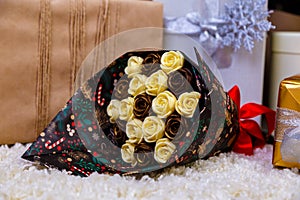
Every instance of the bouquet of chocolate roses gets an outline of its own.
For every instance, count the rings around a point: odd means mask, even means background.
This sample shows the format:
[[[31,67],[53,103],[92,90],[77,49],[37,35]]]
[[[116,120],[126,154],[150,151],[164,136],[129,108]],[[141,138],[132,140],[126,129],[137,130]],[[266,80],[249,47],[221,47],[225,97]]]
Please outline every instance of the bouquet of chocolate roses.
[[[22,157],[28,160],[37,161],[47,166],[51,166],[81,176],[88,176],[93,172],[127,174],[139,174],[155,171],[171,166],[185,164],[223,152],[231,150],[239,132],[238,112],[235,105],[195,49],[198,62],[197,65],[182,52],[161,50],[162,51],[146,51],[128,52],[114,61],[107,67],[97,73],[85,83],[80,88],[29,148]]]

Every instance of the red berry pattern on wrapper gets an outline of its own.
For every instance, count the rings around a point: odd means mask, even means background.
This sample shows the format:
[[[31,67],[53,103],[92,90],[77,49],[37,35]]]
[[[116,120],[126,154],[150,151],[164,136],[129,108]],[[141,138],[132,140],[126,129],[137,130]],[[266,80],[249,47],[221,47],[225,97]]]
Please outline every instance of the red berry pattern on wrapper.
[[[238,125],[236,107],[203,61],[199,62],[200,66],[196,65],[182,53],[177,51],[143,51],[127,53],[117,59],[109,66],[96,74],[79,89],[38,138],[21,157],[33,161],[38,161],[47,166],[52,166],[61,170],[65,170],[74,175],[87,176],[94,172],[103,173],[135,174],[155,171],[169,166],[185,164],[201,158],[206,158],[218,153],[231,150],[234,141],[238,132]],[[137,130],[146,121],[153,118],[163,122],[163,132],[158,135],[151,136],[147,139],[144,134],[137,136],[130,134],[126,130]],[[190,115],[180,109],[181,104],[179,96],[194,93],[197,98],[195,110]],[[118,102],[113,106],[118,107],[124,99],[130,99],[130,103],[133,107],[126,110],[130,115],[126,116],[108,109],[112,102]],[[148,88],[140,83],[152,76],[162,81],[157,90],[153,90],[151,79]],[[168,98],[172,106],[164,110],[157,101],[165,102]],[[168,63],[168,59],[173,59],[172,55],[182,59],[174,65]],[[218,112],[212,113],[212,103],[217,103]],[[127,68],[130,64],[139,66],[138,70]],[[178,78],[184,87],[178,84]],[[169,64],[174,68],[166,68]],[[153,102],[156,102],[156,107],[153,107]],[[134,124],[128,125],[128,121]],[[162,62],[166,62],[165,67]]]

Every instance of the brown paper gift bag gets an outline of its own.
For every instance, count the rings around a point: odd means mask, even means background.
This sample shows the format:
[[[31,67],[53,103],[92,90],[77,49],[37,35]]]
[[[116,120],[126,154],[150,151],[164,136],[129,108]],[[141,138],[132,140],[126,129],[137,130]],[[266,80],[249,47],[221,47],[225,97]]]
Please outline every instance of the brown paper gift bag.
[[[163,12],[161,3],[146,1],[120,0],[72,0],[68,1],[50,0],[30,0],[25,2],[18,0],[2,0],[0,4],[0,83],[1,87],[0,108],[1,117],[0,124],[0,144],[12,144],[16,142],[26,143],[34,141],[37,136],[46,126],[58,111],[73,94],[76,74],[82,62],[86,56],[98,43],[111,36],[126,30],[142,27],[162,27]],[[162,46],[162,33],[152,39],[155,46]]]

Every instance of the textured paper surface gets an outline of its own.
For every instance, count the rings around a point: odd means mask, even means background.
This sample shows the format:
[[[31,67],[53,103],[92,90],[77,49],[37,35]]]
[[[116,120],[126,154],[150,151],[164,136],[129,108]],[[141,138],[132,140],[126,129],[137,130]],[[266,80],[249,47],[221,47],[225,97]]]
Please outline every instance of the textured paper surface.
[[[0,2],[0,72],[1,76],[0,83],[1,87],[0,110],[2,117],[0,123],[0,144],[11,144],[17,142],[32,142],[36,137],[55,115],[59,109],[63,107],[68,98],[72,95],[74,88],[74,83],[77,71],[86,55],[100,42],[112,35],[129,29],[143,27],[162,27],[162,7],[160,3],[148,1],[116,0],[105,0],[101,1],[93,0],[86,1],[82,0],[61,1],[53,0],[32,0],[24,2],[19,0],[5,0]],[[153,41],[153,45],[161,46],[162,37],[155,37]]]

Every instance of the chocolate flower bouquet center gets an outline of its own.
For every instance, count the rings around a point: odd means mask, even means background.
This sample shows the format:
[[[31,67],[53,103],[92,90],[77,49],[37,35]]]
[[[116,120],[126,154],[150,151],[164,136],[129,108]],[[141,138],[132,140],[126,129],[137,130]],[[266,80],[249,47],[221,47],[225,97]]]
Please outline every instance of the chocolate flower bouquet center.
[[[128,59],[124,74],[116,84],[115,88],[125,88],[128,90],[114,90],[112,94],[112,98],[107,108],[107,113],[110,119],[110,123],[117,123],[116,120],[121,120],[125,127],[122,131],[125,141],[122,141],[121,151],[121,155],[124,162],[129,163],[133,166],[138,165],[144,166],[146,161],[149,164],[151,160],[160,163],[166,163],[176,150],[176,141],[184,141],[183,135],[181,130],[187,130],[189,124],[193,125],[193,117],[196,110],[199,112],[199,100],[202,95],[198,92],[194,91],[189,82],[191,79],[192,74],[188,68],[183,68],[184,64],[184,56],[178,51],[169,51],[162,54],[161,59],[159,54],[150,54],[144,59],[155,63],[145,63],[143,57],[132,56]],[[147,159],[138,159],[137,153],[143,153],[150,152],[154,152],[154,156]],[[181,124],[181,119],[186,122]],[[149,67],[153,69],[149,73]],[[117,86],[120,81],[121,86]],[[128,85],[124,85],[125,81]],[[181,126],[188,126],[184,128]]]

